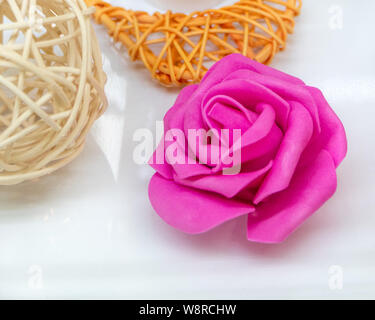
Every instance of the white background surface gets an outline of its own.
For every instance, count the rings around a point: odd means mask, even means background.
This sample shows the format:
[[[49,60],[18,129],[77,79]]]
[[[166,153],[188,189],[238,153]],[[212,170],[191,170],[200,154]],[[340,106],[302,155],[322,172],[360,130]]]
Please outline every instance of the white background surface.
[[[169,227],[153,211],[147,198],[147,184],[154,171],[146,166],[135,165],[131,157],[136,144],[131,138],[137,128],[155,129],[155,121],[160,120],[176,98],[179,90],[162,88],[150,79],[147,71],[129,61],[125,53],[114,48],[103,27],[96,27],[103,51],[105,66],[109,81],[106,89],[110,104],[109,110],[96,124],[80,157],[67,167],[43,179],[13,187],[0,187],[0,298],[207,298],[240,299],[263,298],[375,298],[375,93],[375,47],[373,43],[375,0],[304,0],[302,14],[298,17],[294,34],[289,37],[287,49],[276,56],[272,66],[302,78],[306,83],[319,87],[344,123],[349,141],[349,154],[338,170],[339,187],[333,198],[285,242],[279,245],[252,244],[246,240],[246,216],[230,222],[206,234],[195,236],[185,235]],[[119,1],[110,2],[136,9],[173,8],[189,11],[232,1],[187,0]],[[343,289],[330,290],[330,266],[339,265],[343,272]]]

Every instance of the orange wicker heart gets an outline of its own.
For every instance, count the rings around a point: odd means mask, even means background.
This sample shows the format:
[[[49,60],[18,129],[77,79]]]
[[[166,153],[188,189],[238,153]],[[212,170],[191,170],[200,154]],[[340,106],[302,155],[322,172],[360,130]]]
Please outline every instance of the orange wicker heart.
[[[185,14],[168,12],[164,14],[157,12],[152,15],[145,12],[128,10],[120,7],[115,7],[100,0],[85,0],[88,5],[96,7],[95,18],[98,23],[104,24],[115,41],[121,41],[127,49],[132,60],[141,60],[155,78],[163,84],[178,86],[200,81],[211,64],[232,53],[240,53],[267,65],[277,52],[285,48],[285,44],[288,34],[293,32],[295,16],[299,14],[302,0],[242,0],[230,6]]]

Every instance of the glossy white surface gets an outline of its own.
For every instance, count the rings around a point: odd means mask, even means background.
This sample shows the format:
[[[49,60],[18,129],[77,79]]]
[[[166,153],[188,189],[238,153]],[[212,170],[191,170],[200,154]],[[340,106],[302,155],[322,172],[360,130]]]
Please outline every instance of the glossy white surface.
[[[107,92],[110,104],[108,112],[96,123],[82,155],[69,166],[46,178],[14,187],[0,187],[0,298],[222,298],[226,299],[277,298],[375,298],[375,124],[375,47],[373,42],[375,1],[362,0],[360,5],[354,0],[304,0],[302,14],[297,20],[295,32],[289,39],[287,50],[277,55],[272,66],[300,77],[307,83],[321,88],[346,127],[350,152],[338,171],[339,183],[336,195],[284,243],[277,245],[250,244],[246,239],[246,217],[234,220],[206,234],[190,237],[169,227],[153,212],[147,197],[147,183],[153,172],[149,167],[134,164],[132,154],[136,144],[131,137],[137,128],[155,129],[155,121],[160,120],[176,98],[178,90],[161,88],[140,65],[130,63],[123,50],[116,50],[102,27],[96,27],[104,56],[105,69],[108,74]],[[118,0],[111,3],[137,9],[174,8],[186,11],[232,1],[198,0],[174,0],[126,1]],[[343,288],[335,289],[335,280],[342,277]]]

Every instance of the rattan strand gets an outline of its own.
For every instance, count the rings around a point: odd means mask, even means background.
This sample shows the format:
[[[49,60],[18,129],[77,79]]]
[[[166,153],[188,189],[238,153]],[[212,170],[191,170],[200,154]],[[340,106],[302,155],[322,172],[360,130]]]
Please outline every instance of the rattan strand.
[[[129,10],[119,7],[115,7],[101,0],[85,0],[88,6],[96,6],[95,18],[97,22],[105,25],[116,42],[120,41],[127,49],[132,60],[141,60],[152,76],[163,84],[178,86],[199,82],[206,72],[211,63],[219,60],[230,53],[240,53],[262,63],[269,64],[276,53],[284,49],[288,34],[292,33],[294,25],[294,17],[300,13],[301,0],[242,0],[230,6],[202,11],[193,12],[188,15],[169,11],[164,14],[157,12],[151,15],[145,12]]]
[[[105,76],[102,69],[102,57],[90,21],[92,9],[88,9],[83,0],[0,0],[0,181],[0,185],[15,184],[51,173],[67,164],[81,152],[89,129],[93,123],[104,111],[107,105],[104,92]]]

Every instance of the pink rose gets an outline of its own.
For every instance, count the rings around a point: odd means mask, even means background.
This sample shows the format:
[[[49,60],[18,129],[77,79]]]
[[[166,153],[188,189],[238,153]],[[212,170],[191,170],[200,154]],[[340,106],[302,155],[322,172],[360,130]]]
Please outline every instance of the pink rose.
[[[346,155],[347,143],[343,126],[319,90],[304,84],[301,80],[256,62],[236,53],[221,60],[212,67],[199,85],[191,85],[182,90],[175,104],[167,113],[164,119],[165,138],[158,147],[150,161],[151,166],[157,171],[150,181],[149,194],[151,204],[160,217],[172,226],[187,233],[195,234],[207,231],[220,224],[244,214],[248,215],[247,235],[249,240],[258,242],[275,243],[281,242],[327,201],[334,194],[337,182],[336,169]],[[200,163],[200,150],[205,147],[208,151],[219,150],[218,145],[212,143],[211,137],[207,142],[188,139],[189,129],[213,130],[219,138],[223,138],[222,129],[229,129],[229,136],[218,158],[207,156],[204,163]],[[240,168],[238,174],[224,174],[229,167]],[[177,135],[173,138],[173,132],[184,132],[185,140]],[[241,129],[240,141],[235,136],[234,129]],[[171,147],[179,157],[172,159]],[[234,155],[240,150],[240,164]],[[226,157],[232,162],[225,161],[223,155],[227,150]]]

